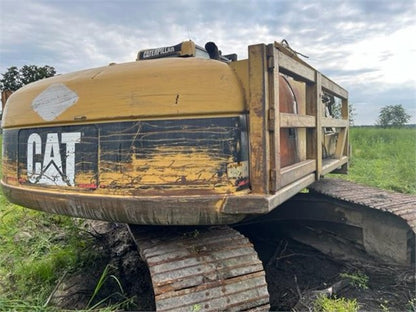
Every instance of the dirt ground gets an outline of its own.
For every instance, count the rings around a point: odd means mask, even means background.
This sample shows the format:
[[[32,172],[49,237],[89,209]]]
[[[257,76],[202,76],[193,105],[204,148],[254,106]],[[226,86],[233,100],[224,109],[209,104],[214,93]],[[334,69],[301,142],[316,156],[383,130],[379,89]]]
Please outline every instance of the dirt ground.
[[[290,239],[284,236],[276,235],[275,230],[273,238],[264,226],[260,230],[257,226],[254,230],[242,231],[250,238],[265,266],[267,280],[269,288],[271,306],[273,311],[313,311],[313,301],[319,293],[327,294],[331,291],[338,298],[356,299],[360,307],[360,311],[416,311],[416,307],[410,303],[416,303],[416,289],[414,268],[387,265],[365,262],[354,262],[336,259],[324,254],[313,248]],[[368,277],[368,282],[355,281],[347,276],[359,276]]]
[[[314,298],[320,293],[327,293],[335,290],[335,296],[356,299],[360,307],[360,311],[416,311],[415,274],[413,268],[407,268],[365,263],[351,263],[331,258],[308,246],[301,244],[286,237],[277,235],[269,236],[267,232],[254,230],[250,228],[239,229],[253,242],[265,267],[270,296],[272,311],[312,311]],[[155,309],[150,278],[145,263],[141,261],[135,245],[131,239],[125,225],[101,222],[91,222],[89,230],[95,237],[95,247],[102,256],[93,268],[86,268],[68,275],[60,282],[49,304],[64,309],[85,309],[103,301],[105,305],[112,304],[120,311],[151,311]],[[355,286],[353,281],[344,275],[357,276],[358,274],[368,277],[368,281]],[[91,301],[92,295],[106,267],[108,271],[105,282]]]

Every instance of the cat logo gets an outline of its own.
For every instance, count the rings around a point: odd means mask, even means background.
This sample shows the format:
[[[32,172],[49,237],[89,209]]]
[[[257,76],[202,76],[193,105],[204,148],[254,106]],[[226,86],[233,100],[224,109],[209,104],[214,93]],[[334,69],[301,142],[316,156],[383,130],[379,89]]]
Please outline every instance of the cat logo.
[[[59,141],[59,133],[47,133],[44,150],[42,150],[42,137],[37,133],[33,133],[28,137],[27,144],[27,174],[29,182],[36,184],[67,186],[75,186],[75,156],[76,144],[81,142],[81,132],[71,132],[69,133],[61,133]]]

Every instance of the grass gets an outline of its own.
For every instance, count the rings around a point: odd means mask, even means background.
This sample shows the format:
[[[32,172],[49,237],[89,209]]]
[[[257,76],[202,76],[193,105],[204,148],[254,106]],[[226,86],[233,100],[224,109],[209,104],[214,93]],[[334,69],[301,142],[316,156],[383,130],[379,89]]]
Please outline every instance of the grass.
[[[359,310],[359,305],[355,299],[337,298],[329,298],[323,295],[322,295],[316,299],[314,303],[313,310],[315,312],[355,312]]]
[[[416,128],[388,129],[369,127],[354,127],[350,129],[350,143],[352,147],[352,154],[348,176],[339,175],[338,177],[359,183],[373,186],[388,190],[411,194],[416,194]]]
[[[353,273],[341,273],[340,276],[342,278],[347,279],[352,286],[365,290],[369,288],[368,287],[369,277],[365,274],[361,272],[357,272]]]
[[[80,221],[65,217],[41,213],[26,209],[6,202],[5,198],[1,195],[0,222],[0,303],[11,302],[18,300],[23,300],[27,303],[34,306],[42,306],[53,289],[56,282],[66,271],[72,270],[79,266],[88,264],[91,255],[86,249],[88,245],[88,237],[79,233],[80,229]]]

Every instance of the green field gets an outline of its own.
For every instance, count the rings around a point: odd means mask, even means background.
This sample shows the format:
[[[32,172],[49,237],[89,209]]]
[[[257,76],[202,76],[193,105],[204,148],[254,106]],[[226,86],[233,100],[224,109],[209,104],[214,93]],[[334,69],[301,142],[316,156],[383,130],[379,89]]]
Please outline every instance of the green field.
[[[352,155],[348,175],[339,177],[352,181],[402,193],[416,194],[416,128],[386,129],[371,127],[354,127],[350,129],[350,144],[352,148]]]
[[[69,218],[40,213],[10,204],[0,192],[0,311],[31,311],[35,310],[44,311],[48,297],[59,279],[64,274],[81,265],[89,265],[94,259],[94,254],[88,251],[89,243],[88,237],[80,233],[81,221]],[[405,193],[416,194],[416,129],[398,129],[360,128],[351,128],[350,135],[350,141],[352,148],[352,156],[348,175],[336,175],[345,179],[386,189]]]

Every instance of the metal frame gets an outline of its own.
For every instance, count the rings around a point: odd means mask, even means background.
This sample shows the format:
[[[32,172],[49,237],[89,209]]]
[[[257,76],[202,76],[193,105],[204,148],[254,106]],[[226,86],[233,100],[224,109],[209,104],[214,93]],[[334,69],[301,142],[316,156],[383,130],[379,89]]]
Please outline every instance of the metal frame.
[[[348,132],[349,128],[348,109],[348,92],[297,57],[295,53],[276,42],[268,45],[261,44],[249,46],[249,83],[250,141],[250,178],[253,194],[271,195],[270,202],[279,203],[288,196],[283,192],[296,193],[313,181],[319,180],[321,176],[341,167],[346,170],[348,159]],[[297,114],[279,113],[279,72],[306,83],[306,114]],[[306,129],[306,159],[287,167],[282,168],[280,164],[280,128],[291,128]],[[323,159],[322,150],[322,129],[326,127],[338,128],[338,138],[336,147],[335,158]],[[341,109],[342,119],[337,119],[324,117],[321,98],[324,91],[341,99]]]

